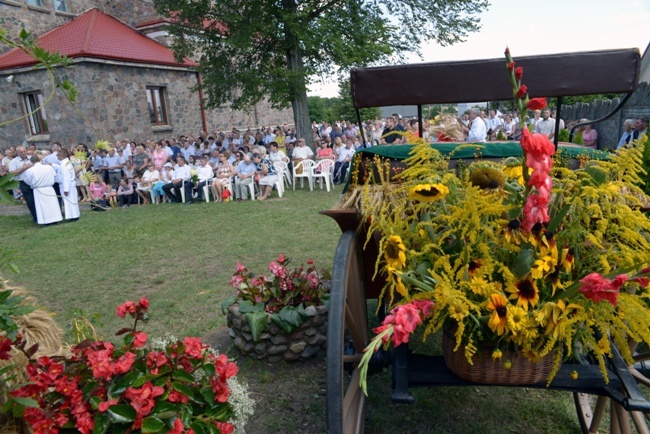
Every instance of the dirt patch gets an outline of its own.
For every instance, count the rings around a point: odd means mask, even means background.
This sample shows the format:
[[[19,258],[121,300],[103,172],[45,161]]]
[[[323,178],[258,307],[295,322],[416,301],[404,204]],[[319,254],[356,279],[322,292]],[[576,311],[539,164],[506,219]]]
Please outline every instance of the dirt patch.
[[[219,353],[227,353],[232,344],[232,340],[229,334],[230,330],[228,327],[222,327],[203,336],[202,340],[206,344],[219,351]]]

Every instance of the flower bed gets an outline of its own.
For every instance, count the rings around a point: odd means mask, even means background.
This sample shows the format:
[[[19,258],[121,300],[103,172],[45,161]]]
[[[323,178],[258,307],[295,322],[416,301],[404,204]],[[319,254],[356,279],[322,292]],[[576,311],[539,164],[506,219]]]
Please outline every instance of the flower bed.
[[[269,315],[267,328],[259,337],[257,341],[254,340],[246,316],[239,311],[239,307],[236,303],[228,308],[227,320],[231,338],[234,340],[234,344],[242,354],[260,360],[266,360],[271,363],[277,363],[283,360],[288,361],[295,361],[304,360],[315,357],[324,357],[326,348],[327,320],[328,311],[327,306],[322,305],[317,307],[310,306],[305,309],[308,319],[292,332],[288,333],[272,322]]]

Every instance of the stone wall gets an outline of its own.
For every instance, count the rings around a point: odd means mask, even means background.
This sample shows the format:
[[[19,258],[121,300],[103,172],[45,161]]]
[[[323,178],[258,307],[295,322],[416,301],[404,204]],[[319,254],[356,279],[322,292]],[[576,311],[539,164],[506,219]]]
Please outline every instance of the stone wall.
[[[0,0],[0,26],[6,30],[10,36],[17,37],[22,27],[36,35],[40,35],[62,24],[80,14],[92,8],[96,7],[133,27],[138,23],[160,18],[154,8],[152,0],[67,0],[68,13],[54,12],[53,0],[42,0],[43,7],[26,6],[26,0]],[[0,46],[0,53],[6,51],[8,47]]]
[[[611,149],[615,148],[622,134],[622,128],[623,122],[627,119],[643,116],[650,117],[650,85],[642,81],[621,110],[611,118],[607,120],[594,125],[594,127],[598,132],[598,149]],[[572,106],[563,106],[561,112],[561,118],[566,122],[574,120],[578,121],[583,118],[593,120],[604,116],[612,111],[619,103],[620,99],[616,99],[609,101],[597,100],[589,104],[583,103],[578,103]]]
[[[54,141],[69,144],[81,142],[91,145],[99,139],[112,141],[125,139],[143,141],[148,139],[157,140],[192,133],[197,135],[203,128],[198,94],[191,91],[198,78],[193,71],[121,65],[106,63],[84,62],[67,69],[60,69],[61,79],[69,78],[74,82],[79,92],[77,103],[81,115],[77,113],[63,95],[57,91],[45,109],[50,137],[33,138],[29,132],[27,121],[23,120],[1,128],[0,148],[21,143],[25,140],[38,143],[40,148]],[[51,84],[45,72],[25,69],[20,72],[2,71],[0,75],[0,124],[25,114],[21,93],[40,90],[45,99],[51,92]],[[282,124],[291,122],[291,110],[278,111],[260,104],[257,109],[257,115],[233,110],[227,107],[206,111],[207,126],[209,130],[220,129],[229,130],[235,127],[242,129],[254,129],[264,124]],[[147,85],[166,87],[168,126],[154,126],[150,123],[146,92]],[[5,80],[10,74],[14,76],[12,83]]]

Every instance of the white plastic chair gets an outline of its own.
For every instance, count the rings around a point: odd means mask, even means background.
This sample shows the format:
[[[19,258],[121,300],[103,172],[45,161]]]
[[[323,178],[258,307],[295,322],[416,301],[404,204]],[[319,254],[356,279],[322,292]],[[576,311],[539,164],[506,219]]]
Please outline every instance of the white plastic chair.
[[[283,180],[283,184],[286,186],[292,184],[291,177],[291,176],[288,169],[288,165],[287,163],[282,161],[277,161],[279,162],[274,162],[273,165],[275,168],[278,174],[279,179]]]
[[[316,163],[310,159],[306,159],[294,164],[293,167],[293,190],[295,191],[297,179],[300,178],[301,188],[305,187],[304,186],[304,179],[307,178],[309,184],[311,185],[311,169]],[[297,173],[298,168],[302,168],[302,173]]]
[[[215,178],[209,178],[203,188],[203,195],[204,197],[206,202],[210,202],[210,198],[211,190],[210,186],[211,186],[214,179]]]
[[[333,179],[334,161],[329,159],[325,159],[319,161],[316,165],[311,168],[310,190],[313,191],[313,185],[315,182],[316,178],[319,178],[320,188],[323,189],[323,179],[325,182],[326,188],[329,193],[330,189],[330,185],[333,184]]]

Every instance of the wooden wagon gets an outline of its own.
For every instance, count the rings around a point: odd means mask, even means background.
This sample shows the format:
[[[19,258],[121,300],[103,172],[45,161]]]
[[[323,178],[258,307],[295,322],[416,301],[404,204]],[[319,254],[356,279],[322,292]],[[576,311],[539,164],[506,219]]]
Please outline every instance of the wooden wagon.
[[[361,213],[353,208],[322,212],[336,220],[343,233],[337,246],[332,275],[328,330],[327,375],[327,424],[329,433],[363,433],[366,398],[359,385],[359,362],[370,337],[367,309],[367,300],[378,298],[385,281],[373,277],[379,250],[379,237],[368,237],[368,225],[361,221]],[[488,60],[437,63],[353,69],[351,73],[352,100],[358,114],[360,108],[399,105],[417,105],[420,119],[420,136],[422,136],[422,105],[512,99],[512,89],[505,76],[503,59]],[[635,365],[629,367],[614,347],[613,356],[607,362],[610,382],[606,384],[597,366],[585,358],[582,366],[563,366],[548,388],[573,393],[580,426],[584,432],[598,432],[603,429],[603,411],[611,408],[609,432],[630,432],[630,423],[641,433],[650,433],[647,416],[650,406],[641,389],[650,385],[646,363],[650,358],[650,352],[635,355]],[[610,114],[591,123],[602,121],[611,116],[622,107],[638,83],[640,57],[637,49],[615,50],[561,54],[518,58],[516,62],[527,70],[526,82],[535,95],[557,98],[557,119],[561,117],[562,97],[601,93],[623,93],[621,104]],[[371,361],[369,372],[379,371],[392,364],[393,382],[392,400],[396,403],[411,403],[414,399],[408,388],[438,386],[464,386],[473,384],[459,378],[447,368],[441,356],[413,355],[405,344],[390,352],[378,351]],[[409,145],[369,148],[358,153],[355,158],[376,154],[390,159],[392,164],[399,166],[408,153]],[[503,158],[509,155],[522,155],[518,144],[512,144],[483,149],[483,158]],[[454,144],[440,145],[441,152],[448,152],[454,148]],[[570,379],[569,373],[576,368],[580,377],[576,380]],[[369,170],[362,160],[355,170]],[[542,382],[528,387],[548,387]],[[556,122],[556,148],[559,126]],[[469,157],[456,154],[453,159]]]

